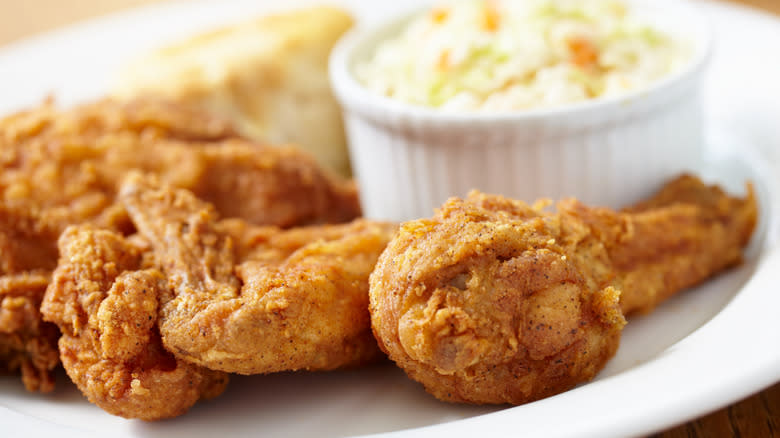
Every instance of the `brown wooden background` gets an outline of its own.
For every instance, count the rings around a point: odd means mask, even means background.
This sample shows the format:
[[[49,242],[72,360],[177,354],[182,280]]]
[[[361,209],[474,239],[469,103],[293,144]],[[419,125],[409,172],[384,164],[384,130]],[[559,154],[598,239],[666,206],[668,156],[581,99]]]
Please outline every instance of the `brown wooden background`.
[[[654,438],[678,438],[697,437],[706,438],[733,437],[756,438],[780,438],[780,382],[772,387],[738,403],[696,420],[654,436]],[[0,45],[46,30],[82,19],[92,17],[130,7],[158,2],[162,0],[0,0]],[[780,14],[780,0],[728,0],[738,3]]]

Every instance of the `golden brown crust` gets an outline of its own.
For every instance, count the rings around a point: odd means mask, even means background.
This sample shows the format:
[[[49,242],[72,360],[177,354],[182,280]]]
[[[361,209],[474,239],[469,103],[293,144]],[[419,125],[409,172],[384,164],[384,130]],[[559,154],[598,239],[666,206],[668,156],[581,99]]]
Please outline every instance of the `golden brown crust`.
[[[50,392],[54,387],[53,369],[60,363],[56,344],[60,332],[56,326],[41,319],[39,309],[49,278],[48,274],[41,272],[32,272],[0,277],[0,372],[21,372],[24,385],[30,391]]]
[[[209,368],[245,374],[301,369],[324,370],[370,362],[380,356],[371,332],[368,313],[368,277],[378,257],[395,230],[393,225],[360,220],[344,225],[316,226],[284,231],[272,228],[254,228],[235,220],[219,223],[214,209],[185,190],[174,190],[149,178],[132,175],[123,187],[121,198],[139,231],[149,242],[171,284],[175,297],[163,305],[160,328],[165,346],[177,356]]]
[[[650,312],[661,302],[678,291],[694,286],[723,270],[742,263],[742,250],[749,242],[757,223],[758,207],[752,185],[748,184],[745,198],[732,197],[716,186],[708,186],[695,176],[683,175],[667,183],[654,197],[627,209],[620,215],[598,209],[586,209],[580,204],[569,201],[559,204],[560,214],[573,216],[585,222],[597,233],[602,235],[610,256],[611,264],[616,273],[615,287],[623,291],[621,298],[621,308],[624,314]]]
[[[243,218],[255,224],[269,224],[287,227],[300,224],[347,221],[359,215],[357,192],[353,183],[335,178],[318,168],[309,156],[289,147],[277,148],[256,144],[240,138],[229,124],[206,113],[171,103],[147,99],[121,103],[105,100],[62,112],[49,102],[38,108],[0,119],[0,278],[32,272],[50,272],[57,264],[57,238],[68,225],[88,223],[127,234],[133,232],[133,226],[116,197],[120,181],[130,170],[139,170],[157,175],[169,183],[194,190],[199,196],[215,203],[221,214]],[[19,335],[7,327],[0,326],[0,368],[24,371],[26,382],[33,382],[32,374],[44,375],[49,366],[48,351],[56,349],[56,336],[47,328],[37,340],[34,329]],[[28,383],[27,388],[51,389],[51,384]],[[29,368],[31,363],[47,364],[44,368]],[[24,288],[18,292],[8,291],[12,295],[29,293]],[[39,381],[54,382],[50,374]]]
[[[61,258],[45,297],[41,310],[46,320],[56,323],[64,333],[59,341],[60,356],[64,367],[69,376],[89,400],[108,412],[122,417],[155,420],[181,415],[199,399],[212,397],[221,393],[227,383],[227,375],[200,367],[177,359],[163,348],[157,324],[159,301],[170,294],[165,277],[156,268],[144,269],[141,251],[116,233],[82,226],[67,228],[60,240]]]
[[[24,150],[10,146],[37,142],[41,139],[47,140],[78,138],[94,142],[107,135],[122,133],[131,133],[146,140],[165,139],[188,141],[218,141],[237,137],[236,133],[232,126],[224,120],[199,110],[157,99],[142,98],[121,103],[110,100],[103,100],[82,105],[72,110],[64,111],[57,108],[53,101],[44,102],[40,107],[17,113],[0,119],[0,129],[4,162],[9,157],[9,153],[24,154]],[[50,145],[56,148],[63,145]]]
[[[591,379],[613,356],[618,346],[625,312],[650,308],[676,291],[699,282],[738,261],[755,224],[756,205],[752,195],[741,201],[695,181],[679,199],[673,196],[638,212],[618,213],[605,209],[591,209],[573,200],[560,202],[557,214],[501,197],[472,192],[466,200],[451,199],[432,218],[405,223],[379,260],[370,280],[370,307],[373,330],[383,350],[414,379],[420,381],[430,393],[443,400],[474,403],[525,403],[557,393]],[[669,184],[671,188],[692,183],[684,178]],[[719,210],[712,205],[728,205],[730,210]]]
[[[359,215],[357,194],[353,183],[335,178],[320,169],[311,157],[291,147],[276,147],[257,144],[238,137],[226,123],[207,114],[169,103],[147,100],[124,103],[106,100],[67,111],[58,111],[50,105],[0,120],[0,198],[9,209],[25,208],[35,213],[41,223],[62,225],[87,221],[121,229],[126,220],[113,206],[119,183],[128,171],[137,170],[158,175],[165,182],[195,191],[196,195],[216,205],[225,216],[242,218],[252,223],[284,226],[349,220]]]
[[[381,257],[371,277],[371,312],[373,329],[383,348],[412,378],[421,381],[429,392],[442,400],[477,403],[522,403],[556,393],[593,377],[616,350],[624,321],[618,307],[618,294],[598,279],[593,281],[582,273],[573,259],[566,257],[567,250],[592,239],[580,230],[530,207],[501,198],[474,194],[467,200],[451,200],[440,209],[434,218],[406,223]]]

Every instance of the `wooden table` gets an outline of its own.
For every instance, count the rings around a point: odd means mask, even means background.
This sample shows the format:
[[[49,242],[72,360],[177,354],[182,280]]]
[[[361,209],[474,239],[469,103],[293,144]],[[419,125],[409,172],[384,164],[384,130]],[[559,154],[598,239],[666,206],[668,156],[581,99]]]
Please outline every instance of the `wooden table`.
[[[780,382],[772,387],[738,403],[706,416],[654,436],[659,438],[728,437],[763,438],[780,437]],[[23,37],[82,19],[129,7],[158,2],[159,0],[0,0],[0,45]],[[780,0],[730,0],[732,1],[780,14]]]

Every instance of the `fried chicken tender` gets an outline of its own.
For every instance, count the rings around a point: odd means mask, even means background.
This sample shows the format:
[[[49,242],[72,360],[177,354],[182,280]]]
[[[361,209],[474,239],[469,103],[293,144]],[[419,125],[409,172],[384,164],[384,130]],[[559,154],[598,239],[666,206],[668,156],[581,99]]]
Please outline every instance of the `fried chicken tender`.
[[[122,206],[115,201],[119,185],[124,175],[133,169],[155,174],[175,186],[188,188],[214,205],[225,217],[239,217],[253,223],[286,227],[300,224],[349,221],[360,213],[355,183],[333,177],[319,169],[312,158],[292,147],[274,147],[257,144],[240,138],[229,124],[205,113],[170,103],[151,100],[140,100],[124,103],[105,100],[66,111],[57,110],[50,102],[34,110],[16,114],[0,120],[0,277],[52,271],[57,263],[57,238],[68,225],[87,223],[128,234],[134,229]],[[52,326],[42,323],[28,325],[23,333],[15,333],[14,326],[4,326],[0,321],[0,347],[0,369],[18,369],[21,363],[55,367],[47,353],[56,347],[33,349],[20,347],[39,337],[34,343],[52,342]],[[7,296],[27,295],[33,301],[41,301],[42,291],[35,297],[24,287],[19,291],[7,290]],[[39,384],[26,372],[27,389],[52,389],[51,384]],[[35,368],[35,374],[42,376],[52,368]]]
[[[62,332],[59,344],[62,362],[68,375],[89,400],[109,413],[127,418],[157,420],[181,415],[200,399],[215,397],[223,391],[228,381],[227,375],[177,359],[163,348],[158,327],[158,311],[161,299],[171,294],[165,277],[158,269],[146,266],[142,250],[119,234],[82,225],[68,227],[59,240],[61,256],[41,308],[44,318],[57,324]]]
[[[625,314],[649,310],[673,293],[696,284],[741,261],[741,254],[756,224],[757,208],[752,188],[745,199],[732,198],[692,177],[684,176],[668,184],[656,197],[623,212],[587,207],[573,199],[560,202],[555,213],[545,212],[543,203],[532,206],[498,196],[472,192],[465,200],[451,199],[430,218],[405,223],[380,258],[370,280],[370,309],[373,329],[381,348],[402,368],[437,398],[451,402],[523,404],[564,391],[593,378],[617,350]]]
[[[168,277],[174,297],[161,305],[160,330],[165,347],[178,357],[211,369],[246,374],[302,369],[324,370],[357,365],[376,360],[381,354],[371,333],[368,311],[368,277],[378,257],[396,230],[395,225],[359,220],[343,225],[312,226],[284,231],[274,227],[256,228],[234,220],[219,223],[213,206],[195,198],[189,191],[162,186],[153,179],[136,174],[129,177],[121,192],[121,199],[140,234],[149,241],[156,259]]]

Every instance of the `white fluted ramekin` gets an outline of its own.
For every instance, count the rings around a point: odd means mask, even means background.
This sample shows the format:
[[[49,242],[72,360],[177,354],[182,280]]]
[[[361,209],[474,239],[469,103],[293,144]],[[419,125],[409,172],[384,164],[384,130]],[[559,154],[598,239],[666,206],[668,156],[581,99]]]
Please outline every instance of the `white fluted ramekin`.
[[[369,57],[378,43],[398,33],[414,14],[408,14],[376,29],[356,29],[343,38],[332,51],[330,62],[330,77],[335,94],[343,106],[353,170],[357,177],[365,216],[376,219],[403,221],[428,216],[450,196],[464,196],[471,188],[527,201],[543,198],[559,199],[573,196],[589,204],[618,207],[632,203],[651,193],[666,180],[683,172],[696,172],[702,165],[704,147],[700,91],[703,75],[711,53],[711,36],[708,24],[686,2],[661,0],[628,2],[650,24],[692,43],[692,58],[687,66],[647,88],[620,96],[598,99],[555,108],[497,113],[454,113],[410,105],[377,94],[367,89],[354,77],[354,66]]]

